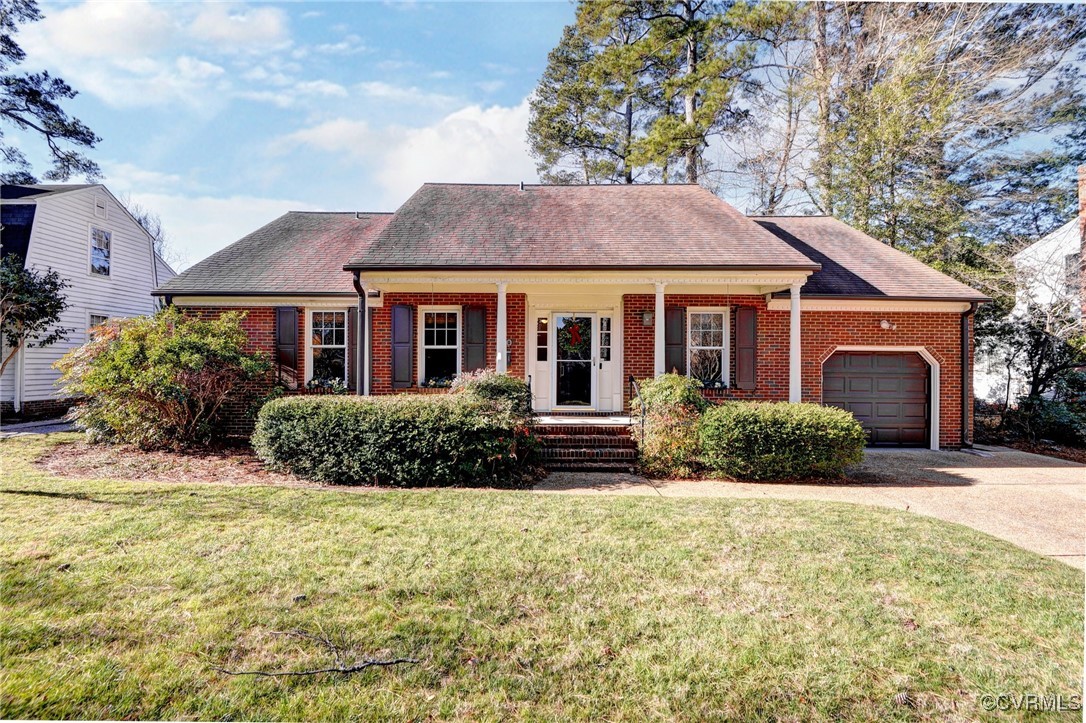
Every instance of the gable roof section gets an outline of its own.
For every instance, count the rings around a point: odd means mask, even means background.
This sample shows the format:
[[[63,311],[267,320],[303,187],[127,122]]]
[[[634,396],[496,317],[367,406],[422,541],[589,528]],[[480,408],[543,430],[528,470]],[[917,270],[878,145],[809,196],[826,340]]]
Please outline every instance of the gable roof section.
[[[725,269],[816,269],[818,265],[707,191],[695,185],[624,185],[562,186],[454,184],[425,184],[398,210],[390,223],[371,245],[351,257],[345,268],[374,270],[443,269],[620,269],[624,268]]]
[[[809,276],[801,291],[802,296],[839,297],[881,299],[980,301],[989,300],[983,294],[926,265],[920,261],[834,218],[826,216],[779,217],[750,217],[800,253],[821,264],[821,269]]]
[[[354,293],[351,275],[342,271],[343,260],[363,251],[389,222],[392,214],[362,213],[289,212],[165,282],[154,293],[158,295],[324,295]]]
[[[1,204],[0,209],[0,255],[4,257],[14,254],[21,256],[26,261],[36,210],[35,204]]]
[[[0,189],[0,199],[14,199],[27,198],[38,199],[47,196],[81,190],[93,187],[99,184],[4,184]]]

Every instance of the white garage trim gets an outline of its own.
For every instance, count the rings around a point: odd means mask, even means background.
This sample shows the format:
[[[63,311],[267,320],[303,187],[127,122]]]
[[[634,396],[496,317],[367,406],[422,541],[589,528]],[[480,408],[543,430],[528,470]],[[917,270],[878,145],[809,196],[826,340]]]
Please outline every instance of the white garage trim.
[[[834,347],[833,351],[823,359],[820,365],[820,389],[824,373],[822,369],[825,363],[830,357],[839,352],[877,352],[902,353],[911,352],[919,354],[928,364],[931,372],[930,405],[930,448],[934,450],[940,450],[940,380],[941,376],[940,363],[923,346],[888,346],[866,345],[846,345]]]

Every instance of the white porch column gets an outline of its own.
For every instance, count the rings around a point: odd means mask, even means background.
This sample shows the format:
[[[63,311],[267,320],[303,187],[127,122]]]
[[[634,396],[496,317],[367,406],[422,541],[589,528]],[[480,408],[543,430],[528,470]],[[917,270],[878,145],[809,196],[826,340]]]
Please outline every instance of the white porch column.
[[[496,334],[497,340],[496,369],[497,373],[506,373],[508,369],[507,315],[506,282],[497,282],[497,327]]]
[[[801,284],[795,283],[790,286],[790,331],[789,354],[789,402],[802,402],[801,375],[801,323],[800,292]]]
[[[665,300],[664,291],[666,284],[662,283],[655,283],[654,337],[654,375],[657,376],[666,373],[665,362]]]

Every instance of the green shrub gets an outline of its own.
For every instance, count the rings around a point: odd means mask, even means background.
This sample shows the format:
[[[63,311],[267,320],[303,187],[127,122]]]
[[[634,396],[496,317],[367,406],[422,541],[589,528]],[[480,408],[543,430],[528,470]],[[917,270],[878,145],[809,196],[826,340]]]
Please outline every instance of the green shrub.
[[[452,384],[451,389],[452,393],[467,394],[481,400],[506,400],[510,405],[511,412],[522,416],[526,419],[530,418],[532,413],[532,391],[524,380],[505,374],[500,374],[490,369],[483,369],[458,376]]]
[[[866,438],[862,427],[852,414],[840,409],[809,404],[729,402],[710,409],[702,418],[700,432],[702,459],[708,469],[738,479],[775,480],[839,476],[845,467],[862,462]]]
[[[406,395],[375,397],[306,396],[281,398],[270,402],[260,410],[252,442],[259,457],[272,468],[287,471],[307,479],[334,484],[374,484],[402,486],[511,485],[520,482],[532,466],[533,435],[523,416],[513,411],[510,404],[501,400],[483,400],[468,394],[436,396]]]
[[[1015,407],[1008,409],[1004,417],[1005,430],[1012,436],[1035,442],[1042,440],[1049,440],[1067,445],[1079,447],[1086,446],[1086,403],[1078,401],[1059,401],[1036,397],[1021,397]]]
[[[700,392],[702,384],[698,380],[675,374],[666,374],[639,382],[641,398],[631,400],[635,434],[639,444],[639,464],[645,474],[658,477],[683,477],[693,475],[699,467],[699,449],[698,426],[701,414],[708,404]],[[640,433],[642,422],[644,429],[643,439]]]
[[[93,439],[127,442],[146,448],[178,448],[207,443],[223,433],[232,416],[252,406],[262,395],[265,385],[250,383],[264,378],[271,366],[265,355],[245,352],[247,336],[240,323],[244,313],[225,313],[213,321],[186,316],[174,306],[148,317],[114,320],[96,328],[89,342],[65,355],[55,366],[61,371],[60,383],[68,395],[85,399],[72,415]]]

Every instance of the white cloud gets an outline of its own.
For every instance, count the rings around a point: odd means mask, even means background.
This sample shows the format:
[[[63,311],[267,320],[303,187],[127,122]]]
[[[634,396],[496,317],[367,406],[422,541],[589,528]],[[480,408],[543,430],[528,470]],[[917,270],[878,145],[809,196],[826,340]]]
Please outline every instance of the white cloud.
[[[347,90],[341,85],[331,82],[322,80],[300,82],[294,86],[294,90],[299,93],[310,95],[341,97],[347,97]]]
[[[283,10],[273,7],[239,8],[219,3],[211,3],[202,6],[190,26],[192,36],[201,41],[208,42],[228,50],[246,50],[281,46],[289,40],[287,17]]]
[[[529,105],[526,99],[514,107],[493,106],[486,108],[474,105],[451,114],[432,126],[408,131],[404,139],[386,154],[376,174],[386,193],[386,201],[402,202],[425,181],[470,182],[497,182],[534,181],[537,177],[534,164],[529,154],[525,137],[529,116]]]
[[[134,191],[129,194],[133,201],[159,215],[172,244],[188,263],[195,263],[230,244],[290,210],[321,210],[311,204],[289,199],[279,199],[239,195],[227,197],[193,196],[165,193],[149,193]]]
[[[325,43],[316,45],[313,49],[319,53],[333,55],[352,55],[368,51],[368,48],[363,44],[359,36],[351,34],[347,36],[342,40],[335,43]]]
[[[205,56],[273,51],[290,45],[285,13],[277,8],[217,4],[201,5],[154,3],[141,0],[122,3],[89,2],[48,11],[42,21],[21,28],[20,39],[33,63],[38,63],[68,80],[73,86],[117,108],[129,108],[171,105],[198,112],[220,106],[231,89],[226,70]]]
[[[179,21],[161,6],[142,0],[124,3],[87,3],[55,12],[46,12],[44,20],[21,27],[19,40],[30,58],[40,57],[51,58],[56,55],[74,58],[127,58],[156,52],[165,45],[171,45],[180,28]]]
[[[497,80],[493,80],[491,81],[482,81],[475,84],[478,88],[486,93],[494,93],[505,87],[505,81]]]
[[[383,206],[396,207],[425,181],[472,182],[511,182],[537,179],[534,164],[528,152],[525,136],[529,115],[528,100],[513,107],[472,105],[451,113],[430,126],[415,128],[398,126],[376,129],[364,121],[341,118],[301,130],[279,139],[274,149],[282,153],[300,145],[366,162],[381,189]]]
[[[413,86],[400,86],[381,81],[370,81],[357,84],[355,90],[368,97],[403,104],[408,104],[451,107],[458,101],[451,96],[423,90]]]

